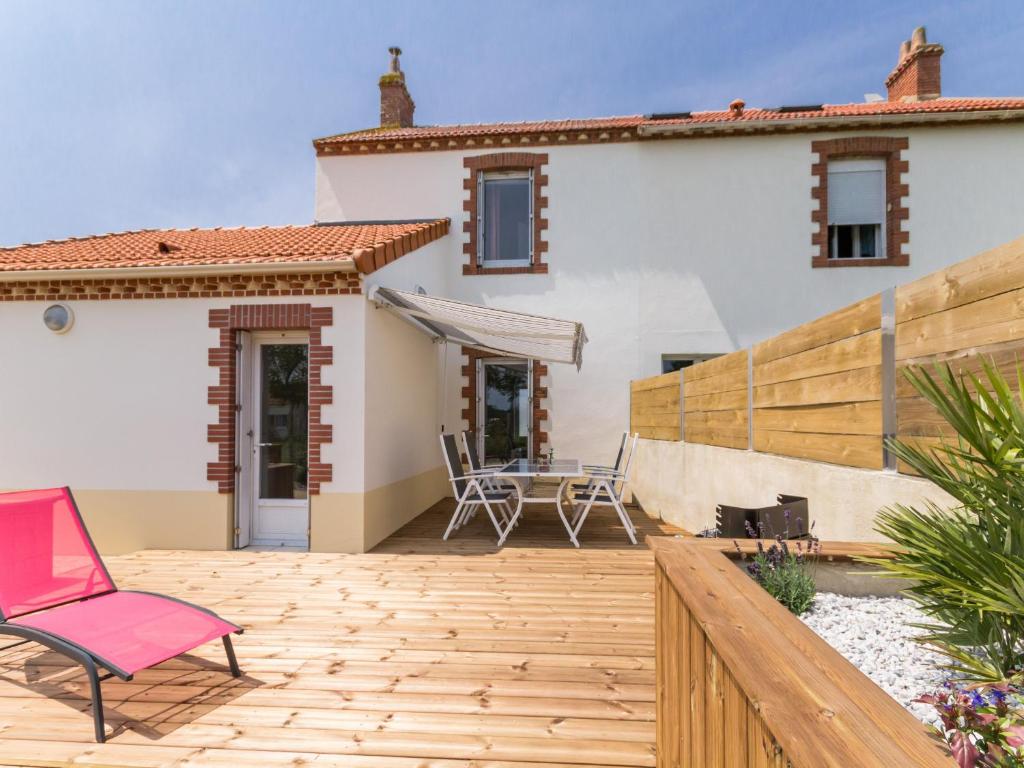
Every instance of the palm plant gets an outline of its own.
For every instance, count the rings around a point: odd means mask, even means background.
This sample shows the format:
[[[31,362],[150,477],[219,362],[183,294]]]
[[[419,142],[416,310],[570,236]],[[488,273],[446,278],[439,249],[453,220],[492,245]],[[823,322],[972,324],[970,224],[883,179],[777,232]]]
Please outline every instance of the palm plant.
[[[1010,385],[993,362],[985,361],[982,377],[969,373],[955,374],[948,364],[936,367],[934,376],[924,369],[908,369],[906,375],[917,391],[932,404],[958,435],[931,448],[893,439],[888,444],[893,453],[956,500],[959,505],[947,511],[929,502],[922,509],[900,505],[881,510],[875,528],[899,546],[900,551],[892,561],[872,560],[889,575],[914,581],[907,593],[934,622],[922,626],[926,633],[921,639],[947,657],[953,676],[972,681],[1008,680],[1024,671],[1024,436],[1024,375],[1018,367],[1016,387]]]

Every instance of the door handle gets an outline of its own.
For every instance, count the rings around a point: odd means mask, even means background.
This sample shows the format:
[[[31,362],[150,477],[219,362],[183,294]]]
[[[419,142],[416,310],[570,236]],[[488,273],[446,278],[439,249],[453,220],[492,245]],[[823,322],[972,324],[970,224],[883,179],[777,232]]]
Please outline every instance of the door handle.
[[[257,443],[257,447],[263,448],[264,447],[269,447],[274,446],[280,444],[278,443],[269,442],[266,442],[262,443]]]

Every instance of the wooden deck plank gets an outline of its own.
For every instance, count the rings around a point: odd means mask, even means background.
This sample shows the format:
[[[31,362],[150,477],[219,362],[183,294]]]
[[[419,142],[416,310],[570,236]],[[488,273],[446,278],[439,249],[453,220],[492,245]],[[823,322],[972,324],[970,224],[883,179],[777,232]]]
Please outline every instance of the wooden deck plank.
[[[225,673],[222,649],[214,643],[140,674],[132,681],[103,683],[109,742],[93,744],[87,683],[81,671],[56,654],[32,645],[0,653],[0,765],[197,766],[245,765],[406,766],[650,766],[655,762],[654,587],[652,554],[642,545],[631,547],[619,522],[605,510],[591,516],[582,534],[583,550],[571,548],[553,510],[533,507],[503,550],[495,550],[493,531],[479,519],[445,543],[439,539],[452,507],[442,502],[364,556],[295,553],[143,551],[107,561],[119,586],[168,593],[212,608],[247,627],[235,644],[246,676],[236,681]],[[642,535],[671,535],[679,532],[633,511]]]

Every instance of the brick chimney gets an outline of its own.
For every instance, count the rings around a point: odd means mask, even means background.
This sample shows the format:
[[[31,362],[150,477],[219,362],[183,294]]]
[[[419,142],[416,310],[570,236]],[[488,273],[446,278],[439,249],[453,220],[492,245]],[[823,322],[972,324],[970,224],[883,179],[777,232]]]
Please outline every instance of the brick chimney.
[[[389,128],[413,126],[413,118],[415,105],[406,87],[404,73],[400,70],[399,57],[403,51],[398,47],[390,47],[389,51],[391,55],[390,71],[382,76],[379,81],[380,93],[380,126]]]
[[[940,44],[927,42],[925,27],[918,27],[913,33],[911,40],[902,42],[898,63],[887,79],[888,101],[914,102],[939,98],[941,94],[940,61],[944,50]]]

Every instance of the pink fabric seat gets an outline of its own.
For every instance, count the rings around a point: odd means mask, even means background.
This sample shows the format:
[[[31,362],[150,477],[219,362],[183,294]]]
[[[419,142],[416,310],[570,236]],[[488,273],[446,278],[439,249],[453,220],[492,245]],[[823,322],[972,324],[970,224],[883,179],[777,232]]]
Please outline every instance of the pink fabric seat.
[[[237,627],[205,611],[164,597],[142,593],[118,591],[80,602],[72,603],[9,620],[11,624],[35,628],[86,649],[107,668],[129,675],[185,653],[201,645],[236,631]]]
[[[89,677],[96,741],[105,742],[100,669],[105,668],[112,674],[126,680],[139,671],[168,660],[216,639],[222,640],[232,676],[241,676],[229,634],[242,632],[241,628],[202,608],[168,597],[140,592],[119,592],[94,546],[68,487],[0,494],[0,635],[13,636],[23,642],[34,642],[51,649],[82,665]]]

